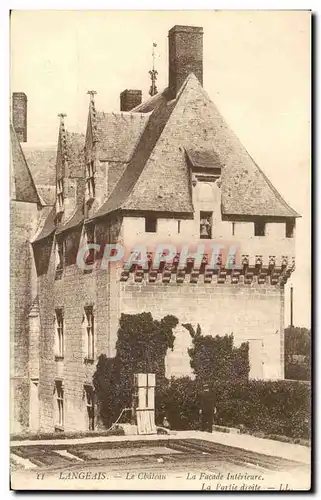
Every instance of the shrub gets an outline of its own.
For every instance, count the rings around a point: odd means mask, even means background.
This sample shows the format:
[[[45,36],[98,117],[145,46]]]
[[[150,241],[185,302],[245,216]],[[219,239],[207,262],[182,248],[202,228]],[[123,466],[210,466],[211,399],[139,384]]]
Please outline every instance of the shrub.
[[[229,381],[213,382],[210,386],[217,410],[215,421],[218,425],[241,428],[245,431],[256,432],[261,432],[265,434],[282,435],[294,438],[310,439],[310,398],[311,394],[310,385],[296,381],[269,381],[253,380],[248,382],[233,382]],[[166,414],[172,429],[178,430],[189,429],[198,429],[200,425],[200,419],[199,414],[202,385],[200,381],[186,377],[172,379],[170,383],[157,390],[156,397],[156,407]]]

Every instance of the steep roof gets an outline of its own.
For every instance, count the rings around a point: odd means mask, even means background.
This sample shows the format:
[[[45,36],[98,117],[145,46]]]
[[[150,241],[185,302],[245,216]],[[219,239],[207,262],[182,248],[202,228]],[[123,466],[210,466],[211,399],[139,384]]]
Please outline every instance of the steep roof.
[[[40,199],[32,176],[22,149],[13,126],[11,124],[10,129],[11,157],[11,174],[10,178],[11,188],[10,198],[17,201],[26,202],[40,203]]]
[[[222,171],[222,213],[226,215],[288,217],[299,216],[283,199],[248,153],[237,137],[230,129],[215,106],[212,102],[195,76],[191,73],[182,86],[176,100],[168,102],[166,89],[132,111],[151,113],[130,162],[115,188],[107,200],[92,218],[103,216],[117,210],[153,211],[189,213],[193,213],[189,167],[186,160],[186,150],[194,163],[205,159],[208,167],[208,158],[215,158],[215,167],[220,166]]]
[[[120,113],[106,113],[97,111],[95,120],[97,126],[96,135],[98,142],[99,156],[101,160],[108,161],[129,162],[132,156],[136,145],[140,139],[144,129],[148,120],[148,115],[141,113],[122,112]]]
[[[85,139],[85,135],[80,133],[65,131],[65,136],[66,140],[64,144],[64,150],[67,156],[68,168],[70,177],[84,177],[85,171],[85,160],[84,153]]]
[[[57,144],[39,144],[22,143],[21,145],[26,159],[36,185],[44,185],[48,186],[56,184],[56,168]]]

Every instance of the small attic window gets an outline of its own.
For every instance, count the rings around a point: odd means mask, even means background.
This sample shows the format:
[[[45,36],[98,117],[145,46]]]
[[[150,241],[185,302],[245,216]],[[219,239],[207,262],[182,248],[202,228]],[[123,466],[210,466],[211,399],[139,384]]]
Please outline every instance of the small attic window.
[[[157,231],[157,218],[153,217],[145,217],[145,232],[154,233],[158,232]]]
[[[295,221],[293,220],[286,222],[286,238],[293,238],[294,236]]]
[[[265,236],[265,226],[266,226],[264,222],[255,222],[254,225],[254,235],[257,236]]]
[[[201,211],[200,214],[200,238],[203,239],[211,239],[212,237],[212,212],[205,212]]]

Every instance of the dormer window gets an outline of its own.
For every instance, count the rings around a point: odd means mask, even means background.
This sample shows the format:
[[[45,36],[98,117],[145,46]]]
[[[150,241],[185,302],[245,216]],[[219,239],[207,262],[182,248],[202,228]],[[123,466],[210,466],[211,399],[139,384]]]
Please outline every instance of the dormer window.
[[[63,190],[64,192],[64,185],[63,178],[61,178],[57,180],[57,213],[59,213],[64,211],[64,195]]]
[[[91,161],[87,163],[86,172],[86,184],[87,196],[88,200],[93,200],[95,197],[95,176],[94,165],[94,161]]]
[[[200,215],[200,238],[203,239],[211,239],[212,237],[212,213],[210,212],[202,212],[201,210]]]

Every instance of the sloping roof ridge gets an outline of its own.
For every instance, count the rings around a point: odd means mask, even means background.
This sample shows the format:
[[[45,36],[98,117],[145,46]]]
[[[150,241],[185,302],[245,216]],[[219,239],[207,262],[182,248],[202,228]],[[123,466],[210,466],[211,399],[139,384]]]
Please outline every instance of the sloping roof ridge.
[[[122,176],[108,198],[107,199],[90,219],[106,215],[111,212],[121,209],[127,200],[134,188],[149,158],[151,153],[155,147],[161,134],[165,127],[169,117],[174,108],[170,110],[169,116],[165,117],[166,121],[160,133],[154,142],[150,144],[151,141],[143,141],[144,133],[147,133],[148,126],[150,125],[152,120],[157,117],[158,113],[165,110],[168,112],[169,104],[174,104],[168,102],[163,95],[161,100],[151,113],[149,118],[146,122],[145,127],[137,143],[132,157],[130,161],[127,165],[127,167]],[[152,146],[148,154],[144,159],[139,172],[135,180],[135,173],[132,163],[137,159],[140,151],[140,146],[144,142],[145,146]],[[122,188],[123,180],[128,180],[130,185],[127,193],[126,194]],[[117,193],[121,199],[117,201]],[[113,201],[115,201],[114,206],[111,206]],[[131,175],[134,175],[134,176],[131,181]]]
[[[152,110],[148,112],[144,112],[134,111],[135,107],[133,110],[127,111],[108,111],[110,112],[102,111],[98,110],[96,113],[98,118],[105,118],[109,116],[120,117],[123,115],[130,116],[140,116],[144,117],[147,115],[151,114]]]
[[[217,112],[224,123],[228,131],[238,143],[244,151],[260,174],[263,178],[266,183],[278,200],[289,212],[293,214],[293,217],[301,217],[284,199],[282,196],[272,183],[264,172],[259,166],[250,154],[235,132],[230,126],[227,120],[223,116],[215,103],[211,99],[206,91],[202,85],[202,92],[208,99],[215,108],[216,112]]]
[[[264,172],[247,151],[245,148],[244,148],[258,170],[260,174],[261,174],[265,181],[278,199],[283,206],[288,210],[293,213],[293,217],[301,217],[301,215],[299,214],[287,203],[279,192],[272,183]]]
[[[23,160],[25,164],[27,173],[31,181],[31,183],[33,187],[38,198],[38,202],[42,205],[42,201],[37,189],[37,188],[32,175],[29,167],[19,140],[17,136],[16,132],[12,123],[11,124],[11,130],[18,145],[18,149],[20,150]],[[12,173],[14,176],[13,166],[12,164]],[[15,178],[13,180],[15,183]]]

